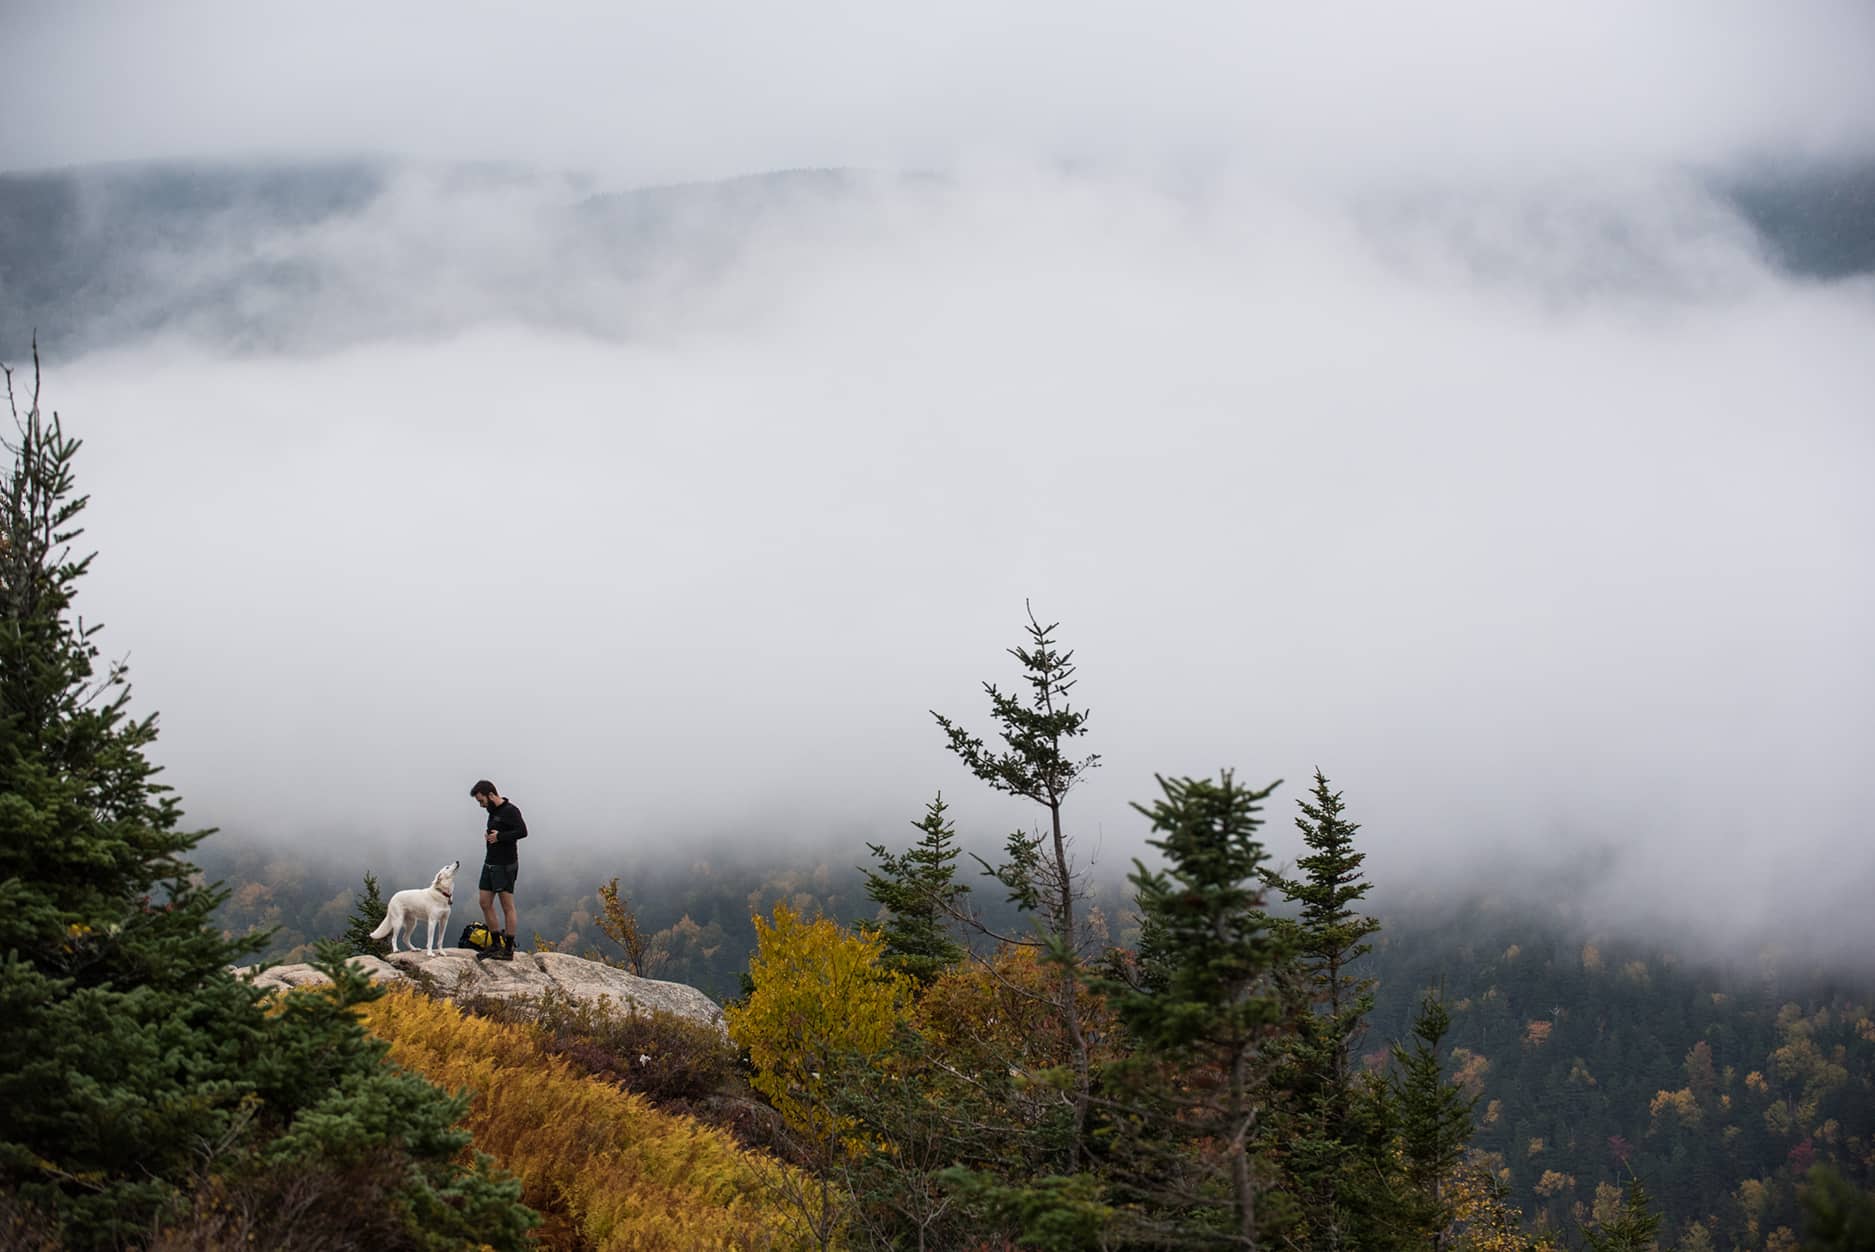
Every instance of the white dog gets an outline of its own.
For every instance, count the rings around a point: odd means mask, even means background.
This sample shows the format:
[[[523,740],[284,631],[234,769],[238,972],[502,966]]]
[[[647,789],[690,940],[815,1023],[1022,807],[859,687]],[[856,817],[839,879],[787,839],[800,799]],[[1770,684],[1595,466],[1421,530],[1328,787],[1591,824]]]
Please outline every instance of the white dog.
[[[419,921],[428,921],[425,951],[426,955],[439,955],[438,935],[446,936],[448,919],[451,911],[454,876],[460,864],[458,860],[440,868],[428,888],[401,890],[389,899],[385,920],[370,934],[374,940],[390,936],[392,952],[398,951],[399,935],[403,935],[405,947],[414,951],[414,932]]]

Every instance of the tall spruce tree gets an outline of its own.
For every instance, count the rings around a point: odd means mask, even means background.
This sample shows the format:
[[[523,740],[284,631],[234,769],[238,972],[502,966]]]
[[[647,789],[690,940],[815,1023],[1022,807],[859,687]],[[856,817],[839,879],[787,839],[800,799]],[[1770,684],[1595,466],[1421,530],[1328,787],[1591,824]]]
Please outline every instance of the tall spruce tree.
[[[1227,770],[1217,779],[1157,779],[1163,795],[1150,806],[1134,806],[1150,819],[1165,866],[1151,871],[1137,860],[1131,878],[1140,915],[1154,926],[1156,983],[1115,989],[1115,1009],[1139,1048],[1132,1081],[1161,1111],[1134,1117],[1131,1148],[1141,1156],[1130,1183],[1143,1208],[1159,1210],[1166,1224],[1159,1237],[1183,1242],[1208,1237],[1227,1246],[1255,1248],[1260,1234],[1258,1209],[1260,1121],[1266,1107],[1265,1077],[1271,1046],[1281,1027],[1282,1007],[1274,979],[1285,953],[1266,913],[1259,870],[1268,856],[1258,836],[1260,806],[1278,784],[1255,790],[1241,787]]]
[[[927,984],[965,954],[949,930],[950,919],[969,886],[955,881],[955,863],[958,856],[955,826],[945,818],[947,808],[940,792],[929,804],[922,819],[912,824],[921,833],[916,843],[902,854],[891,854],[881,845],[867,844],[879,867],[865,872],[867,896],[888,910],[883,927],[885,965]]]
[[[1301,799],[1296,824],[1311,852],[1298,859],[1299,879],[1265,871],[1262,880],[1299,906],[1298,916],[1273,919],[1289,953],[1282,982],[1294,1005],[1295,1033],[1284,1041],[1276,1075],[1285,1183],[1298,1202],[1304,1237],[1310,1247],[1331,1252],[1360,1243],[1366,1222],[1356,1175],[1369,1173],[1359,1158],[1377,1149],[1356,1109],[1350,1058],[1352,1043],[1373,1006],[1375,980],[1350,973],[1353,964],[1372,949],[1367,940],[1380,925],[1354,908],[1371,887],[1360,875],[1364,854],[1355,850],[1353,837],[1360,826],[1346,819],[1343,799],[1317,768],[1311,798]]]
[[[135,1246],[195,1209],[253,1216],[246,1229],[256,1242],[290,1246],[278,1222],[289,1190],[316,1219],[321,1195],[334,1208],[377,1202],[396,1219],[368,1234],[375,1247],[520,1246],[533,1216],[518,1204],[519,1187],[456,1164],[467,1137],[450,1128],[461,1107],[442,1093],[385,1065],[349,1009],[375,991],[339,963],[328,964],[339,985],[334,997],[299,997],[278,1013],[226,966],[259,945],[254,936],[225,940],[209,918],[223,893],[202,885],[186,857],[204,833],[181,830],[181,807],[144,754],[156,737],[156,717],[131,718],[124,666],[98,667],[97,627],[76,617],[74,593],[92,558],[73,554],[86,497],[75,494],[74,463],[80,445],[39,408],[38,364],[23,413],[9,371],[4,376],[14,429],[0,509],[0,1004],[0,1193],[69,1249]]]
[[[1071,754],[1073,742],[1086,734],[1090,712],[1071,706],[1070,694],[1076,682],[1072,651],[1060,650],[1053,635],[1059,624],[1041,625],[1030,609],[1027,630],[1031,645],[1008,650],[1022,666],[1026,696],[1005,693],[992,683],[983,684],[1002,746],[994,749],[940,713],[932,714],[947,736],[947,747],[976,777],[995,790],[1035,803],[1046,813],[1046,829],[1037,833],[1014,831],[1005,842],[1006,861],[989,872],[1007,889],[1010,901],[1037,916],[1041,943],[1059,965],[1055,1004],[1069,1042],[1073,1072],[1072,1111],[1066,1166],[1071,1173],[1083,1164],[1091,1084],[1090,1053],[1082,1021],[1080,969],[1083,921],[1077,910],[1082,892],[1062,811],[1070,792],[1100,760],[1096,754],[1078,758]]]
[[[1450,1027],[1450,1018],[1438,993],[1424,996],[1412,1026],[1415,1042],[1411,1049],[1396,1044],[1392,1050],[1395,1066],[1392,1096],[1400,1144],[1400,1171],[1393,1195],[1391,1222],[1407,1241],[1419,1247],[1443,1247],[1454,1213],[1448,1184],[1472,1137],[1474,1100],[1445,1078],[1440,1047]]]

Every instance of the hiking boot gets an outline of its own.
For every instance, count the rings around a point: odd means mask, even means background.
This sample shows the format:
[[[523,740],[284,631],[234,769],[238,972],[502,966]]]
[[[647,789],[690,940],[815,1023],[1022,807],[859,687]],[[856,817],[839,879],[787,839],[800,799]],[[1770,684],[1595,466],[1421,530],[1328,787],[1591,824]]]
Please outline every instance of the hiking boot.
[[[505,933],[498,936],[498,942],[495,948],[489,954],[492,959],[503,961],[512,961],[514,956],[514,937]]]

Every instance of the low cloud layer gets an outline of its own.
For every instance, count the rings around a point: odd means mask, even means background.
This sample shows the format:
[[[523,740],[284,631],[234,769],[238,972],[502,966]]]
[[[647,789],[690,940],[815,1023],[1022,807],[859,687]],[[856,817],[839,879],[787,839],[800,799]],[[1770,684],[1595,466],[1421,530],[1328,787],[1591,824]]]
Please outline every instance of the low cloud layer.
[[[1713,24],[1590,6],[1512,31],[1482,9],[1388,26],[1390,43],[1300,20],[1263,39],[1217,16],[1149,40],[1096,8],[1063,44],[1046,24],[981,39],[962,17],[943,40],[875,18],[784,67],[756,55],[777,17],[725,24],[706,73],[686,29],[572,42],[557,18],[512,35],[504,77],[486,13],[426,28],[401,15],[342,54],[309,25],[264,59],[244,9],[139,69],[152,104],[107,126],[82,108],[8,133],[0,164],[23,166],[187,152],[389,149],[434,159],[318,167],[280,194],[222,196],[234,163],[182,179],[184,210],[86,174],[44,213],[71,245],[32,290],[34,324],[71,290],[47,392],[79,436],[97,564],[84,597],[165,726],[160,753],[195,819],[314,852],[455,846],[475,829],[466,784],[488,774],[524,803],[547,857],[732,839],[751,847],[896,839],[940,787],[978,845],[1027,820],[943,755],[932,707],[986,731],[979,682],[1012,683],[1026,600],[1076,648],[1101,765],[1076,802],[1083,853],[1114,867],[1139,850],[1154,772],[1283,777],[1271,833],[1290,856],[1289,808],[1317,764],[1345,789],[1382,881],[1541,884],[1547,866],[1610,865],[1587,908],[1721,939],[1832,928],[1844,952],[1875,937],[1853,905],[1872,878],[1875,581],[1869,556],[1875,294],[1850,228],[1839,266],[1802,266],[1726,182],[1778,164],[1854,169],[1875,107],[1844,59],[1866,12],[1819,6],[1809,24],[1721,6]],[[39,8],[15,32],[43,71],[99,76],[153,19],[127,9],[117,35]],[[397,90],[390,69],[420,35],[472,49],[423,64],[428,91]],[[651,178],[764,172],[789,165],[871,168],[646,192]],[[557,109],[500,107],[551,70]],[[537,166],[461,167],[465,150]],[[798,88],[765,109],[762,83]]]

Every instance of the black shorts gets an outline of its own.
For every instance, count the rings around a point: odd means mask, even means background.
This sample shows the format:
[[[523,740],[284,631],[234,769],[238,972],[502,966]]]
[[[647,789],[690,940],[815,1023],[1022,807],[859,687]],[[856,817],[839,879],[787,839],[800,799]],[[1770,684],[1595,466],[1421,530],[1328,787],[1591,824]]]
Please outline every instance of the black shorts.
[[[497,864],[485,862],[482,868],[479,885],[480,890],[501,893],[513,893],[518,874],[518,863]]]

